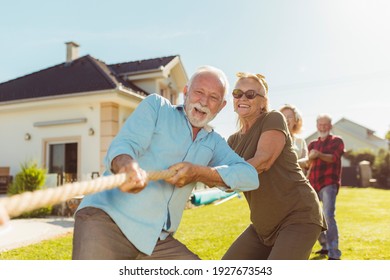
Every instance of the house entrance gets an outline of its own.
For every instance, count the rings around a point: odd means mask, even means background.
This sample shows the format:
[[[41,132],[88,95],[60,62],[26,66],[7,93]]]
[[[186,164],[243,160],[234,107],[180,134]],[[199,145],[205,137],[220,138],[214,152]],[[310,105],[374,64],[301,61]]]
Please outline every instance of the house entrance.
[[[49,144],[48,155],[48,173],[53,173],[57,174],[57,185],[61,185],[77,181],[78,167],[77,169],[78,161],[78,143],[59,143],[57,144]]]

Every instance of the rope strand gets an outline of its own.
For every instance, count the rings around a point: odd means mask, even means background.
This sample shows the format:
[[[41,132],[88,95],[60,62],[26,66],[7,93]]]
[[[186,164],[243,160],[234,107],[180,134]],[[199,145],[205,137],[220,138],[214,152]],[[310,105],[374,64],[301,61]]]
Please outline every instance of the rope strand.
[[[65,184],[58,187],[30,192],[26,192],[8,197],[0,198],[0,204],[2,204],[10,217],[16,217],[25,212],[34,210],[43,207],[60,203],[75,197],[88,194],[100,192],[100,191],[112,189],[125,183],[127,179],[127,175],[124,173],[113,175],[100,177],[92,180]],[[172,170],[164,170],[160,171],[151,171],[147,173],[149,181],[156,180],[166,179],[176,174],[176,171]]]

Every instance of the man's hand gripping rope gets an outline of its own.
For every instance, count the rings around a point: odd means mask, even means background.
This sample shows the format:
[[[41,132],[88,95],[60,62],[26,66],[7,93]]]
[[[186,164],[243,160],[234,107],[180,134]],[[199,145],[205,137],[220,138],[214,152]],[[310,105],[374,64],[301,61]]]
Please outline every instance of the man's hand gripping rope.
[[[50,188],[42,190],[38,190],[33,192],[27,192],[3,198],[0,198],[0,226],[8,224],[9,218],[16,217],[25,212],[34,210],[45,206],[57,204],[68,200],[74,197],[99,192],[105,190],[112,189],[118,186],[122,191],[136,193],[144,188],[132,190],[132,184],[133,184],[129,177],[135,174],[119,173],[115,175],[100,177],[92,180],[72,183],[63,185],[55,188]],[[176,170],[166,170],[145,172],[145,174],[137,174],[137,176],[141,176],[146,183],[150,180],[158,180],[170,178],[176,174]]]

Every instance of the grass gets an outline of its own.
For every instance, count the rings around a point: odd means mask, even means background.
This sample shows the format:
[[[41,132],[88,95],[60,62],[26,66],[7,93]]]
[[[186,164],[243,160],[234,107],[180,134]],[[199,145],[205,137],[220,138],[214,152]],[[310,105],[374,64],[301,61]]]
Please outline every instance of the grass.
[[[15,249],[0,253],[0,260],[71,260],[72,242],[73,234],[66,234],[64,236],[49,240],[44,241],[31,245]]]
[[[339,228],[340,242],[340,248],[343,254],[341,259],[350,260],[390,260],[390,241],[389,237],[390,231],[390,190],[385,190],[369,188],[352,188],[342,187],[337,199],[337,207],[336,218]],[[233,199],[220,205],[207,205],[184,211],[182,223],[175,237],[181,241],[190,249],[203,259],[212,260],[219,260],[232,242],[247,226],[249,222],[249,211],[245,199]],[[0,253],[0,259],[25,260],[71,260],[72,240],[72,234],[66,236],[32,245]],[[310,259],[323,259],[326,257],[312,254]],[[313,247],[313,252],[320,249],[318,243]]]

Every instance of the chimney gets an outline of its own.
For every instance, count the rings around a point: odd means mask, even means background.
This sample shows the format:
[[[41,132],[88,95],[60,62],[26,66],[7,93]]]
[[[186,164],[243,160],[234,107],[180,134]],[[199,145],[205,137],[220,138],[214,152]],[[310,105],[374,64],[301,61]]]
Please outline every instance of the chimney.
[[[79,46],[77,43],[70,41],[65,43],[67,47],[66,56],[66,63],[70,63],[74,60],[78,58],[78,54]]]

